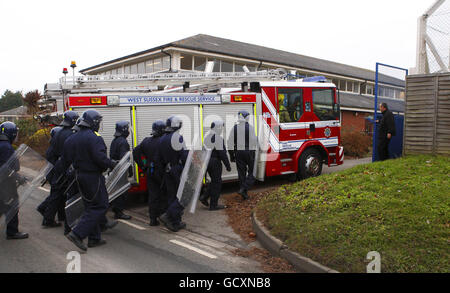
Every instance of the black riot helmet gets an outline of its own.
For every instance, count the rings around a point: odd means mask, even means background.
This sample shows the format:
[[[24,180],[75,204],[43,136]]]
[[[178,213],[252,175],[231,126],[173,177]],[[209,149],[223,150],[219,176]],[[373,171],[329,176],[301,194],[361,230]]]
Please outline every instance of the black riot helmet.
[[[238,120],[239,122],[243,122],[248,121],[248,119],[249,115],[250,115],[248,111],[244,110],[242,110],[238,112]]]
[[[73,132],[78,132],[80,129],[80,124],[82,120],[81,118],[78,118],[75,125],[72,127]]]
[[[18,129],[15,123],[9,121],[1,123],[0,126],[0,138],[7,139],[11,144],[16,139],[18,131]]]
[[[55,126],[57,127],[52,128],[50,132],[51,138],[53,138],[59,131],[63,129],[63,127],[59,126]]]
[[[129,122],[124,120],[116,122],[115,131],[115,132],[114,136],[118,137],[122,136],[126,137],[130,134],[129,129]]]
[[[164,132],[165,126],[166,128],[166,123],[163,122],[165,121],[160,120],[156,120],[152,125],[152,131],[151,135],[155,137],[157,137],[161,136]]]
[[[63,115],[63,120],[61,124],[61,126],[70,127],[70,128],[74,126],[79,116],[76,112],[72,111],[65,111]]]
[[[98,131],[102,120],[102,116],[101,115],[98,111],[94,110],[86,110],[83,114],[80,121],[79,126],[86,127],[91,129],[94,131]]]
[[[180,129],[182,126],[182,121],[180,117],[176,116],[172,116],[168,118],[166,122],[166,127],[165,131],[168,132],[173,132]]]

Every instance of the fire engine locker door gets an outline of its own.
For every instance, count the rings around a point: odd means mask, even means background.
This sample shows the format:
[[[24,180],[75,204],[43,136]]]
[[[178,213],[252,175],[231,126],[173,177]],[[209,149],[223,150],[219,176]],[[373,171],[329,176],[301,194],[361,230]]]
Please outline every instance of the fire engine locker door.
[[[183,137],[187,148],[191,147],[196,134],[199,141],[201,136],[200,131],[199,105],[157,105],[155,106],[136,106],[136,113],[137,135],[138,144],[143,141],[144,138],[150,136],[152,129],[152,125],[157,119],[166,122],[167,118],[171,116],[176,115],[182,119],[183,123],[180,133]]]
[[[231,103],[233,104],[209,105],[203,105],[203,133],[206,134],[210,129],[211,123],[219,118],[223,120],[225,124],[224,139],[226,143],[232,130],[238,119],[238,112],[242,110],[246,110],[252,115],[248,123],[254,127],[254,103]],[[230,180],[234,180],[238,178],[237,168],[235,163],[231,163],[232,172],[227,172],[224,167],[223,170],[222,179],[227,181]]]

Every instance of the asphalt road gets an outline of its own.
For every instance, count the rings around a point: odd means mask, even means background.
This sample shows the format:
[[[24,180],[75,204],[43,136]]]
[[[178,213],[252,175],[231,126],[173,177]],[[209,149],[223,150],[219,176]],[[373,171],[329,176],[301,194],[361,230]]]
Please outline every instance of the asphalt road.
[[[248,249],[259,245],[257,241],[249,245],[238,236],[227,224],[227,217],[223,211],[210,212],[199,203],[194,214],[185,211],[183,219],[187,224],[187,229],[174,233],[162,227],[152,227],[148,226],[147,207],[142,203],[133,203],[126,212],[133,216],[133,220],[121,222],[113,229],[103,233],[103,237],[108,243],[104,246],[88,249],[87,253],[81,253],[80,272],[126,273],[130,272],[193,273],[202,272],[255,273],[262,272],[260,264],[250,259],[237,256],[232,252],[237,249]],[[19,229],[30,234],[30,238],[25,240],[6,240],[4,230],[0,232],[0,273],[13,272],[40,272],[65,273],[71,260],[66,258],[71,251],[79,251],[63,234],[63,228],[42,228],[41,224],[42,218],[35,208],[47,195],[49,186],[37,190],[21,207],[19,215],[20,222]],[[274,187],[289,182],[287,177],[276,177],[257,183],[252,192]],[[324,166],[323,173],[335,172],[363,163],[369,163],[371,159],[347,160],[343,166],[329,168]],[[223,194],[236,192],[238,188],[237,183],[228,183],[223,185]]]
[[[131,212],[135,216],[132,220],[120,222],[115,228],[104,233],[103,238],[108,242],[104,246],[88,249],[87,253],[81,253],[81,272],[123,273],[132,272],[191,273],[228,272],[232,273],[261,272],[259,264],[251,260],[236,256],[231,252],[237,248],[245,247],[244,243],[240,241],[237,235],[227,236],[228,230],[222,231],[217,231],[215,239],[206,233],[199,234],[190,230],[182,230],[175,234],[162,227],[151,227],[147,225],[147,219],[141,218],[139,214]],[[19,230],[30,233],[30,238],[25,240],[6,240],[4,232],[0,239],[0,273],[9,272],[40,272],[65,273],[68,265],[72,259],[67,259],[68,253],[72,251],[80,251],[63,234],[63,228],[42,228],[41,224],[42,218],[35,208],[48,192],[40,189],[21,207],[19,217],[20,221]],[[198,217],[202,211],[193,215],[187,215],[186,218]]]

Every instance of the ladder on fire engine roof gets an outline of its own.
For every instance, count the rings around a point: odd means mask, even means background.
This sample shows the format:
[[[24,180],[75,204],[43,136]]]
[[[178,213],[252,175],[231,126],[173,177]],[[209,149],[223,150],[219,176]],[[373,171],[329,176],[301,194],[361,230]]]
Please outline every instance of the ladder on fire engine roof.
[[[209,92],[221,89],[227,87],[241,87],[243,83],[247,83],[248,87],[250,82],[280,80],[287,77],[287,72],[283,69],[276,69],[272,70],[268,70],[252,72],[248,71],[240,72],[166,72],[146,74],[130,74],[108,75],[89,75],[70,77],[64,77],[60,79],[58,88],[67,92],[73,93],[128,92],[132,91],[141,92],[156,92],[160,93],[179,92]]]

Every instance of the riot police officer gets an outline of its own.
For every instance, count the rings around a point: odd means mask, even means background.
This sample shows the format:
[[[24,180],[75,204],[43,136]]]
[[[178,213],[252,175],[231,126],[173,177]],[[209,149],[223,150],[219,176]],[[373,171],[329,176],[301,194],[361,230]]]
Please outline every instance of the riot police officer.
[[[105,142],[98,132],[102,117],[96,110],[88,110],[83,113],[81,121],[79,125],[80,129],[74,136],[73,155],[73,166],[75,170],[76,182],[83,199],[85,210],[76,226],[66,237],[80,249],[85,251],[88,249],[83,242],[84,238],[88,237],[88,247],[95,247],[107,243],[101,237],[100,222],[105,215],[108,208],[108,196],[105,184],[105,179],[102,173],[108,169],[112,169],[117,165],[117,161],[113,161],[107,157]]]
[[[176,195],[180,181],[180,179],[188,153],[185,147],[183,136],[179,132],[182,126],[182,120],[176,116],[170,116],[166,122],[166,133],[161,137],[159,147],[159,152],[164,170],[165,173],[163,179],[164,192],[165,192],[168,199],[168,209],[159,219],[171,231],[176,232],[182,229],[187,225],[181,221],[182,215],[184,208],[179,202]]]
[[[147,178],[148,199],[150,223],[150,226],[155,226],[159,225],[158,218],[166,211],[168,202],[164,192],[162,192],[161,187],[164,174],[159,153],[159,147],[161,136],[164,134],[165,122],[161,120],[157,120],[152,125],[152,130],[151,137],[146,138],[134,149],[133,154],[134,160],[143,171],[146,172]],[[144,162],[141,157],[146,157]]]
[[[116,124],[114,138],[111,144],[110,151],[110,158],[113,160],[120,161],[125,154],[130,150],[130,146],[126,138],[130,135],[129,128],[129,121],[118,121]],[[114,216],[115,219],[121,219],[128,220],[132,217],[123,213],[124,207],[126,201],[126,197],[127,191],[121,195],[111,203],[112,209],[115,215]],[[131,166],[129,172],[132,174]]]
[[[39,205],[37,209],[43,216],[43,220],[42,225],[45,227],[57,227],[62,225],[55,221],[55,216],[58,211],[58,219],[62,222],[65,218],[64,207],[65,203],[65,199],[63,192],[66,186],[67,182],[64,172],[57,173],[55,168],[48,174],[47,179],[51,185],[50,195]],[[61,124],[62,129],[56,131],[53,138],[51,139],[51,143],[46,155],[47,156],[47,160],[55,166],[62,155],[66,139],[74,133],[72,129],[80,115],[73,111],[66,111],[63,115],[63,120]]]
[[[17,137],[18,129],[14,123],[10,122],[5,122],[0,125],[0,167],[6,163],[10,157],[14,154],[14,150],[12,144]],[[28,233],[19,232],[18,228],[19,222],[18,215],[18,211],[11,220],[7,224],[6,235],[7,233],[7,239],[23,239],[28,238]],[[9,189],[5,192],[11,192],[10,196],[18,198],[15,181],[8,186],[3,186],[1,187]],[[0,213],[4,208],[5,210],[9,207],[3,207],[4,203],[0,200]]]
[[[222,120],[218,120],[211,123],[211,131],[207,135],[204,140],[205,147],[212,150],[210,159],[207,170],[211,180],[207,189],[207,192],[202,194],[200,200],[204,205],[208,206],[208,202],[207,199],[210,198],[209,209],[210,211],[224,209],[225,206],[217,204],[220,196],[222,181],[222,162],[225,166],[227,171],[230,172],[231,168],[224,142],[223,137],[221,136],[224,124]]]
[[[238,123],[233,128],[228,139],[228,144],[231,161],[236,163],[239,178],[240,188],[238,192],[242,197],[245,200],[249,198],[247,191],[252,187],[255,181],[255,178],[253,174],[255,159],[255,153],[257,146],[257,139],[253,128],[248,121],[250,114],[244,110],[238,111]]]
[[[64,203],[74,195],[79,192],[78,191],[77,185],[74,181],[75,177],[73,166],[72,167],[74,152],[74,142],[75,136],[71,135],[65,140],[62,154],[60,158],[57,162],[54,167],[55,173],[60,174],[64,174],[67,179],[68,185],[63,191],[63,197]],[[77,123],[73,126],[72,130],[74,134],[80,130],[79,125],[82,119],[78,118]],[[71,230],[65,218],[64,221],[64,235],[67,235]]]

